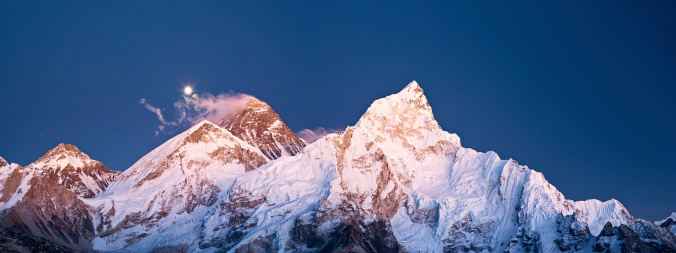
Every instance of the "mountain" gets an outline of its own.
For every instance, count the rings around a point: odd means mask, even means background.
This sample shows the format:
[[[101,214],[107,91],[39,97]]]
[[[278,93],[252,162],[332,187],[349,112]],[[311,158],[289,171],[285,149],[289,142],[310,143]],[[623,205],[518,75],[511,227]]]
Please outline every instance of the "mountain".
[[[82,152],[76,147],[72,145],[62,143],[48,152],[41,158],[29,166],[44,176],[52,178],[60,184],[66,186],[67,189],[75,193],[80,197],[87,198],[91,198],[103,192],[119,173],[108,169],[101,163],[92,159],[87,155]]]
[[[119,172],[109,170],[99,162],[92,159],[74,146],[62,143],[48,152],[35,162],[24,168],[14,163],[0,169],[1,195],[2,225],[20,232],[46,238],[59,244],[79,250],[86,250],[91,248],[89,242],[94,236],[91,217],[88,206],[84,204],[83,199],[92,198],[104,191],[110,183],[114,181]]]
[[[216,124],[227,130],[240,139],[258,148],[269,160],[273,160],[283,156],[292,156],[301,151],[307,144],[307,143],[295,135],[281,119],[277,113],[266,103],[255,98],[251,98],[244,107],[216,122]]]
[[[315,251],[386,252],[397,251],[466,252],[471,251],[508,252],[553,252],[575,250],[633,250],[674,251],[674,234],[654,223],[633,218],[621,204],[614,200],[603,202],[592,200],[575,202],[567,199],[544,179],[543,175],[512,160],[502,160],[493,152],[481,153],[461,146],[459,136],[442,131],[435,119],[423,91],[417,83],[413,82],[398,93],[375,101],[354,127],[349,127],[342,133],[332,134],[312,143],[295,156],[278,160],[237,178],[228,195],[206,219],[201,237],[200,249],[218,248],[224,250],[261,251]]]
[[[266,159],[261,151],[236,137],[226,130],[208,121],[203,121],[174,137],[146,155],[118,177],[102,196],[87,202],[98,210],[94,221],[98,236],[94,241],[94,249],[105,250],[150,251],[159,246],[179,243],[190,244],[198,239],[203,220],[216,202],[223,198],[236,178],[267,163]]]
[[[327,135],[309,144],[297,138],[267,104],[253,98],[245,107],[215,123],[203,121],[169,140],[144,156],[131,167],[115,177],[110,184],[86,183],[86,178],[102,179],[106,173],[84,178],[77,168],[91,168],[94,163],[65,145],[26,168],[0,160],[2,224],[82,251],[144,252],[512,252],[676,252],[676,213],[661,221],[653,222],[635,218],[616,200],[568,200],[538,172],[509,159],[503,160],[494,152],[479,152],[462,146],[459,136],[443,130],[436,120],[422,88],[414,81],[400,92],[374,101],[357,123],[340,132]],[[66,172],[79,176],[64,177]]]

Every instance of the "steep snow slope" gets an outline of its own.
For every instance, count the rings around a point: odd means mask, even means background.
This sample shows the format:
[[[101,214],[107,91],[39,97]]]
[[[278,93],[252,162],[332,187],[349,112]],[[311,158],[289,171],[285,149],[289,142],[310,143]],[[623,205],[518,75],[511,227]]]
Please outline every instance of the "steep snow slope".
[[[293,156],[305,147],[307,143],[295,135],[282,120],[276,112],[266,103],[252,97],[248,102],[245,107],[238,110],[227,116],[215,123],[232,133],[233,135],[259,149],[269,160],[273,160],[283,156]]]
[[[268,162],[258,149],[239,139],[227,131],[207,121],[203,121],[168,141],[145,156],[123,173],[119,177],[100,198],[89,200],[87,203],[99,209],[96,224],[98,236],[94,241],[94,250],[111,250],[122,249],[130,251],[150,251],[161,245],[173,244],[188,245],[196,244],[203,218],[211,207],[224,193],[237,177]]]
[[[296,156],[277,160],[269,165],[239,177],[228,194],[207,219],[199,248],[246,249],[286,250],[293,251],[335,248],[363,250],[451,251],[560,251],[573,247],[577,250],[590,249],[593,237],[598,236],[606,223],[617,226],[634,220],[620,203],[614,200],[603,202],[594,200],[575,202],[568,200],[544,179],[543,175],[511,160],[501,160],[494,152],[482,153],[461,147],[459,138],[442,130],[435,120],[422,90],[417,83],[413,82],[399,93],[375,101],[354,127],[348,127],[345,132],[329,135],[311,144]],[[577,236],[568,236],[568,230],[579,232]]]
[[[29,187],[28,183],[30,179],[30,170],[26,169],[15,163],[9,164],[0,156],[0,218],[4,218],[6,214],[6,209],[13,207],[17,202],[23,198],[23,196]]]

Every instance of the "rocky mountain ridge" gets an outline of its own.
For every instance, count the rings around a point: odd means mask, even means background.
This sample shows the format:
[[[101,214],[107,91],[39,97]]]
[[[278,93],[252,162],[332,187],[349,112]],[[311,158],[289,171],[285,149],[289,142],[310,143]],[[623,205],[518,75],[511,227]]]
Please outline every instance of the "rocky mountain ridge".
[[[108,169],[101,163],[91,158],[72,145],[61,143],[35,162],[25,167],[15,164],[11,164],[0,168],[0,182],[2,186],[0,200],[0,216],[2,225],[23,233],[45,238],[62,245],[78,250],[87,250],[91,249],[90,241],[95,237],[89,208],[82,200],[93,198],[102,193],[110,183],[114,181],[119,173]]]
[[[307,143],[295,135],[292,130],[285,125],[277,113],[266,103],[251,97],[246,106],[214,123],[227,130],[238,138],[258,148],[269,160],[273,160],[283,156],[292,156],[301,151],[307,144]]]
[[[253,99],[243,108],[215,123],[201,122],[166,142],[143,157],[131,167],[106,184],[84,184],[84,189],[61,176],[28,176],[33,175],[76,175],[84,182],[88,178],[106,178],[98,169],[95,177],[71,168],[91,168],[92,160],[76,152],[74,146],[60,145],[35,163],[26,167],[0,161],[2,224],[83,251],[151,252],[156,251],[201,252],[548,252],[676,252],[676,213],[664,220],[655,222],[633,218],[619,201],[569,201],[539,173],[510,159],[503,160],[493,152],[482,153],[462,146],[458,136],[443,130],[436,121],[422,89],[414,80],[400,92],[375,101],[355,125],[308,144],[296,137],[266,103]]]

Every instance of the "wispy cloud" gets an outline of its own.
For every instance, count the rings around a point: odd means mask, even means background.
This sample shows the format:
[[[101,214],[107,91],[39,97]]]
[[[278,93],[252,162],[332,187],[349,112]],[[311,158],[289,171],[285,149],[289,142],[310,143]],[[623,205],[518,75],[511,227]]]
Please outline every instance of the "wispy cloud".
[[[163,123],[161,124],[167,124],[162,114],[162,113],[161,109],[148,104],[145,98],[141,98],[139,102],[147,109],[152,112],[156,114],[161,122]]]
[[[156,135],[168,130],[181,127],[190,126],[203,120],[207,120],[215,122],[244,106],[254,96],[240,93],[230,92],[228,93],[222,93],[215,96],[209,93],[195,94],[191,96],[184,96],[182,100],[176,101],[173,105],[178,115],[176,119],[172,121],[167,121],[163,113],[163,109],[152,105],[148,103],[147,99],[143,98],[138,101],[147,109],[156,114],[161,123],[158,127]]]
[[[219,120],[238,109],[243,107],[253,96],[245,94],[231,92],[229,93],[222,93],[216,96],[209,93],[204,93],[200,95],[195,94],[190,97],[184,97],[184,100],[178,101],[174,103],[174,108],[182,112],[180,121],[187,121],[191,123],[196,123],[203,120],[208,120],[214,122]]]
[[[309,129],[304,129],[297,132],[296,135],[300,138],[310,143],[311,143],[329,134],[341,131],[343,130],[335,129],[326,129],[322,127],[318,127],[313,130]]]

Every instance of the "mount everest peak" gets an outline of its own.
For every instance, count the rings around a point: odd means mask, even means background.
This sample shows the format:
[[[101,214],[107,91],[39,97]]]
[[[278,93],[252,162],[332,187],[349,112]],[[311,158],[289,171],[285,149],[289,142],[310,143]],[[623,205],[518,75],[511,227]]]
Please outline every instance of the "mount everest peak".
[[[283,156],[293,156],[305,147],[307,143],[295,135],[281,119],[277,113],[266,103],[252,97],[244,107],[216,122],[216,124],[227,130],[237,137],[260,149],[264,154],[268,160],[273,160]]]
[[[311,143],[304,142],[291,131],[269,105],[257,99],[250,99],[246,106],[214,123],[203,121],[157,147],[115,178],[111,184],[93,197],[84,196],[48,177],[45,185],[54,185],[59,197],[44,193],[37,197],[26,197],[13,190],[9,203],[31,203],[20,205],[4,205],[3,226],[30,228],[22,231],[47,238],[65,246],[86,251],[141,252],[164,251],[193,252],[546,252],[631,252],[640,251],[675,252],[676,246],[674,215],[657,223],[632,217],[623,205],[615,199],[603,202],[596,200],[571,201],[545,179],[543,174],[509,159],[503,160],[494,152],[479,152],[462,146],[458,136],[443,130],[436,121],[423,90],[415,80],[398,93],[374,101],[355,125]],[[1,166],[0,177],[3,187],[0,202],[4,199],[5,189],[28,189],[32,186],[23,179],[39,167],[66,168],[93,163],[64,144],[56,148],[54,154],[24,168],[14,164]],[[56,220],[44,219],[64,212],[76,219]],[[66,224],[53,229],[39,229],[50,221],[55,224]],[[42,205],[47,206],[48,216],[35,210]],[[46,203],[70,203],[67,208]]]

